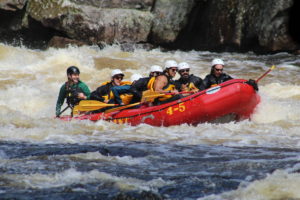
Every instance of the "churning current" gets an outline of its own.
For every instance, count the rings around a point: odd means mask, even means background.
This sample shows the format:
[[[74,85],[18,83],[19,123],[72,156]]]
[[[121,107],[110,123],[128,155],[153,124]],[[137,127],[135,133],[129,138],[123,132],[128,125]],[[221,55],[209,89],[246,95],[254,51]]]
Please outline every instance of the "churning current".
[[[300,162],[300,56],[286,53],[280,53],[272,55],[256,55],[252,53],[222,53],[191,51],[187,52],[179,51],[164,52],[159,49],[148,51],[136,48],[133,52],[124,52],[117,46],[108,46],[103,49],[96,47],[69,47],[65,49],[32,50],[25,47],[15,47],[0,43],[0,199],[149,199],[166,199],[177,200],[210,199],[247,200],[300,199]],[[66,81],[66,70],[69,65],[77,65],[81,71],[80,78],[94,91],[102,82],[110,80],[110,70],[118,68],[125,72],[125,79],[129,79],[134,72],[147,76],[151,65],[162,65],[166,59],[174,59],[179,62],[188,62],[191,66],[191,73],[203,78],[209,73],[211,60],[217,57],[225,61],[225,72],[236,78],[256,79],[272,66],[277,66],[274,70],[259,82],[259,92],[261,100],[250,120],[237,122],[207,123],[191,126],[185,124],[168,127],[153,127],[144,124],[134,127],[125,124],[119,125],[104,121],[93,122],[87,121],[76,121],[66,122],[55,119],[55,106],[60,86]]]

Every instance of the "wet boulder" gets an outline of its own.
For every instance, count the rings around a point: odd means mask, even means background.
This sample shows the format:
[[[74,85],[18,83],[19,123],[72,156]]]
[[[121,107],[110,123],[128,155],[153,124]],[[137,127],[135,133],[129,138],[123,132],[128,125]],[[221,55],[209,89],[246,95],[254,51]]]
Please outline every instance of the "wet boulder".
[[[102,1],[96,0],[70,0],[70,1],[80,5],[87,5],[96,7],[101,8],[114,8],[133,9],[144,10],[149,11],[151,10],[154,3],[154,0],[125,0],[127,1],[121,0],[100,0]]]
[[[152,34],[152,39],[154,43],[169,43],[175,41],[179,33],[186,25],[188,21],[188,16],[194,5],[194,0],[156,0],[153,10],[154,19],[153,22],[153,26],[151,34]]]
[[[25,5],[27,0],[1,0],[0,3],[0,9],[11,11],[22,10]]]
[[[70,2],[58,1],[36,0],[29,0],[27,11],[28,16],[42,23],[44,26],[52,28],[62,32],[72,39],[79,40],[92,44],[120,42],[145,42],[150,32],[153,17],[151,13],[147,11],[142,11],[130,9],[120,9],[97,8],[93,6],[75,4]]]

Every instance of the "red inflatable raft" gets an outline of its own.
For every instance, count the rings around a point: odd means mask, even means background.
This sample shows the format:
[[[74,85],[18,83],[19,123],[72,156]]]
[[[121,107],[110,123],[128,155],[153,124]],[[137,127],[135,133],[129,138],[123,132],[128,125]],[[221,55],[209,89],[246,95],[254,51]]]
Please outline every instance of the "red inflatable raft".
[[[245,84],[246,80],[238,79],[234,79],[219,85],[172,102],[156,106],[147,107],[146,105],[136,109],[127,109],[105,114],[101,113],[93,114],[87,114],[71,118],[70,116],[61,117],[61,119],[66,120],[76,119],[79,120],[93,120],[91,121],[105,120],[120,124],[126,123],[132,125],[136,125],[144,123],[154,126],[168,126],[184,124],[185,123],[193,125],[205,122],[209,122],[228,115],[234,116],[235,120],[248,119],[261,99],[252,86]]]

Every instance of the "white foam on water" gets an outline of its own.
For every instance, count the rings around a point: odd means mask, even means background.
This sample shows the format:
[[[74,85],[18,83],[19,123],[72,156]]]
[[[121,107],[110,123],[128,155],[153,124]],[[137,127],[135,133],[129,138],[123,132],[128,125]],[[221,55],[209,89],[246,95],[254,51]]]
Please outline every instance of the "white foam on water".
[[[125,52],[117,45],[107,46],[100,50],[98,47],[70,47],[63,49],[52,48],[42,51],[28,49],[24,47],[13,47],[8,45],[0,44],[0,108],[1,124],[0,139],[5,140],[37,141],[48,143],[75,143],[117,141],[123,140],[132,141],[147,141],[163,143],[173,143],[194,145],[201,144],[215,144],[235,146],[264,146],[299,147],[300,135],[296,130],[299,129],[300,109],[299,103],[300,89],[300,60],[288,54],[258,56],[252,53],[243,54],[235,53],[220,53],[191,51],[187,52],[179,51],[162,52],[159,48],[148,51],[141,49],[136,49],[132,52]],[[179,62],[188,62],[192,67],[192,73],[203,78],[210,72],[211,60],[216,57],[222,58],[226,63],[224,71],[237,78],[254,79],[262,75],[271,65],[269,61],[281,57],[285,58],[275,69],[259,82],[259,93],[262,100],[251,119],[240,122],[219,123],[219,124],[206,123],[195,126],[182,125],[169,127],[154,127],[144,124],[134,127],[127,125],[119,125],[109,122],[99,121],[95,123],[87,121],[79,121],[63,122],[54,118],[56,102],[60,86],[66,81],[66,70],[69,65],[77,65],[81,71],[81,79],[89,86],[91,90],[95,90],[101,83],[110,79],[110,73],[112,69],[119,68],[124,71],[127,79],[134,73],[139,73],[147,77],[151,65],[157,64],[163,67],[165,60],[173,59]],[[68,110],[63,114],[69,114]]]
[[[62,187],[74,184],[100,183],[109,183],[115,187],[125,191],[135,190],[146,191],[156,191],[156,189],[174,183],[171,181],[165,181],[160,178],[155,179],[147,181],[140,180],[135,178],[130,178],[119,176],[117,176],[96,170],[84,172],[77,171],[76,169],[71,168],[54,174],[38,174],[40,173],[26,175],[22,174],[7,174],[2,177],[6,179],[8,185],[21,187],[28,188],[36,188],[41,189],[57,187]]]
[[[218,195],[211,195],[203,198],[199,198],[196,200],[254,200],[252,199],[259,200],[272,200],[276,199],[280,200],[291,199],[300,199],[300,193],[299,189],[300,185],[300,173],[289,173],[283,170],[276,170],[276,171],[268,175],[265,179],[259,180],[249,183],[242,183],[237,190],[232,191],[223,193]]]

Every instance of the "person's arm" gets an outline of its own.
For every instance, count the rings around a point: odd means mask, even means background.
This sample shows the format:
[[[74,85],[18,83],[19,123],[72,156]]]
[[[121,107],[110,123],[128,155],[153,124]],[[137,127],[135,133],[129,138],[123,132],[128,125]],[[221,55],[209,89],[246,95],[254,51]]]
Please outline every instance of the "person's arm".
[[[61,108],[64,102],[65,97],[66,93],[65,95],[66,91],[65,88],[65,84],[63,84],[60,89],[60,90],[57,101],[56,106],[56,116],[59,117],[61,110]]]
[[[229,80],[233,79],[230,75],[226,74],[227,78],[226,77],[226,81]]]
[[[211,85],[210,79],[208,74],[204,79],[203,82],[203,86],[204,84],[205,89],[209,88]]]
[[[78,96],[78,98],[83,99],[90,99],[91,92],[90,91],[88,87],[85,83],[81,82],[80,87],[83,92],[84,96]]]
[[[103,97],[105,92],[105,89],[106,85],[104,85],[97,88],[97,89],[90,94],[90,99],[93,100],[97,100],[103,102],[105,101],[105,98]]]
[[[197,82],[196,86],[199,90],[200,91],[205,90],[205,86],[204,82],[200,77]]]

